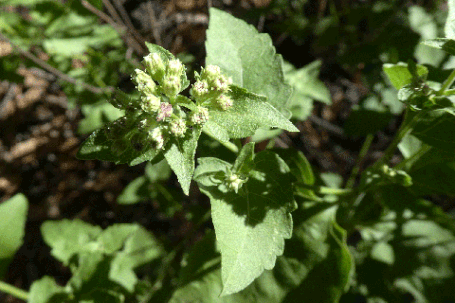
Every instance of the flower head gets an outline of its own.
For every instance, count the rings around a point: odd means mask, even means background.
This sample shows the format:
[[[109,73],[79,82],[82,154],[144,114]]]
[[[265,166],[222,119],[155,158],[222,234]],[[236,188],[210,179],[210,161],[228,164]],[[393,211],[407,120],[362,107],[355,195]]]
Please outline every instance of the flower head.
[[[174,135],[178,137],[183,137],[187,129],[185,120],[181,118],[177,119],[175,119],[170,122],[170,132]]]
[[[197,110],[191,113],[190,117],[190,121],[194,124],[198,125],[202,125],[208,121],[209,117],[209,112],[207,108],[201,106],[197,106]]]
[[[164,119],[169,117],[172,115],[173,111],[172,105],[170,103],[166,102],[162,102],[160,105],[160,106],[156,120],[159,122],[164,120]]]
[[[143,111],[150,113],[158,111],[159,110],[161,101],[160,98],[152,94],[147,94],[149,95],[143,96],[141,98],[141,107]]]
[[[144,63],[148,72],[151,74],[154,79],[160,81],[164,74],[165,70],[165,66],[163,61],[161,57],[158,53],[152,53],[144,57]]]
[[[233,101],[230,97],[223,94],[216,99],[217,104],[221,107],[220,108],[225,111],[229,109],[233,105]]]

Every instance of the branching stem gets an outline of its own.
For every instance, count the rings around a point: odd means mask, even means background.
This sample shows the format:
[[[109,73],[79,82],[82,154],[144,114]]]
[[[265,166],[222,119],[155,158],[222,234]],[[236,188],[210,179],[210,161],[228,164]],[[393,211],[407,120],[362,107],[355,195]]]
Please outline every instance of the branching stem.
[[[28,293],[25,291],[7,283],[0,281],[0,292],[3,292],[13,296],[13,297],[26,301],[28,300]]]

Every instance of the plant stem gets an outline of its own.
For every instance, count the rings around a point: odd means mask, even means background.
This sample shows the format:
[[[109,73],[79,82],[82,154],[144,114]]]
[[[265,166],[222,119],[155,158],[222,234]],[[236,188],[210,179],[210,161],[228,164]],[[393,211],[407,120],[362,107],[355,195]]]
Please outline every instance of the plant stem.
[[[27,292],[12,285],[6,283],[2,281],[0,281],[0,292],[3,292],[13,296],[16,298],[26,301],[28,300],[28,294]]]
[[[452,85],[455,80],[455,69],[454,69],[449,76],[444,82],[441,88],[437,93],[437,95],[442,95],[445,91],[447,89]]]
[[[323,186],[315,186],[299,183],[297,183],[297,186],[308,189],[310,189],[319,194],[328,195],[336,195],[340,196],[352,194],[350,193],[354,192],[350,189],[346,189],[334,188]]]
[[[354,167],[351,172],[351,174],[346,184],[346,188],[351,188],[354,186],[357,175],[358,176],[360,169],[360,167],[372,143],[374,138],[374,134],[368,134],[362,146],[358,156]]]
[[[388,163],[392,157],[399,143],[400,143],[404,136],[408,134],[419,120],[418,118],[422,115],[423,111],[421,111],[409,120],[409,113],[410,109],[406,107],[405,117],[396,135],[393,140],[384,153],[381,159],[376,162],[373,167],[378,169],[380,166]]]
[[[219,140],[211,133],[205,129],[203,129],[203,132],[210,137],[221,143],[224,146],[234,153],[236,154],[239,152],[239,148],[233,143],[229,141],[224,142]]]

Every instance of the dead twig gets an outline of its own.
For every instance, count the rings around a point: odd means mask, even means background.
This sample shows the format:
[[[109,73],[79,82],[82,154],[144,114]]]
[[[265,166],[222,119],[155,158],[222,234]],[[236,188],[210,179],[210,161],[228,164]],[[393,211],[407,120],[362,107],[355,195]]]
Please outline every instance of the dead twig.
[[[75,85],[79,85],[87,90],[97,94],[108,92],[112,92],[115,88],[109,86],[105,88],[96,87],[88,84],[80,80],[71,77],[45,62],[37,57],[31,53],[22,49],[11,41],[10,39],[5,36],[0,32],[0,39],[9,42],[13,48],[19,52],[22,55],[29,59],[42,68],[50,72],[60,78],[66,81]]]
[[[113,0],[114,4],[122,17],[124,21],[124,22],[135,37],[138,42],[142,44],[140,45],[145,45],[145,39],[135,28],[128,14],[119,0]]]
[[[103,12],[99,10],[95,7],[85,0],[82,0],[82,5],[101,19],[109,24],[122,36],[129,47],[133,48],[138,55],[142,56],[145,52],[144,48],[135,40],[126,34],[124,33],[129,31],[129,30],[126,26],[122,25],[120,25],[113,20],[113,19]]]
[[[156,43],[156,44],[161,45],[162,45],[162,42],[160,32],[160,27],[157,22],[155,16],[155,12],[151,1],[148,1],[147,4],[147,8],[149,12],[150,20],[151,25],[152,29],[153,36]]]

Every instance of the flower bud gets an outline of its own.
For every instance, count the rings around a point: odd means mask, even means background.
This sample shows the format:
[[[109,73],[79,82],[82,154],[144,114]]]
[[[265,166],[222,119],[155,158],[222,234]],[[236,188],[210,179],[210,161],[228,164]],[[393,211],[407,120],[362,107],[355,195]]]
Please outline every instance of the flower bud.
[[[185,120],[181,118],[173,120],[170,123],[170,132],[174,135],[178,137],[183,137],[187,129]]]
[[[209,117],[209,112],[207,108],[201,106],[197,106],[197,110],[196,111],[191,113],[190,119],[191,123],[198,125],[202,125],[208,121]]]
[[[203,78],[207,78],[209,81],[213,80],[221,75],[221,71],[219,66],[213,65],[209,65],[202,71],[201,75]]]
[[[225,111],[229,109],[233,104],[233,100],[228,96],[224,95],[220,95],[216,100],[217,103],[221,109]]]
[[[161,101],[160,98],[152,94],[147,94],[149,95],[143,96],[141,98],[141,107],[143,111],[150,113],[158,111],[159,110]]]
[[[158,111],[158,114],[156,119],[158,122],[162,121],[166,118],[170,117],[172,115],[173,111],[172,105],[170,103],[166,102],[162,102]]]
[[[175,76],[180,77],[184,69],[184,67],[179,59],[171,59],[173,60],[169,60],[168,65],[167,71],[167,75],[171,76]]]
[[[234,190],[237,193],[242,184],[246,181],[244,180],[243,180],[236,174],[231,174],[226,178],[226,182],[228,187],[230,190]]]
[[[144,57],[144,63],[148,72],[149,72],[154,80],[161,81],[161,80],[164,75],[165,70],[165,66],[163,61],[161,57],[158,53],[152,53]]]
[[[209,92],[209,88],[208,83],[204,80],[197,80],[193,85],[190,92],[193,97],[197,99],[205,95]]]
[[[163,81],[162,87],[165,94],[169,97],[173,97],[179,93],[181,88],[180,77],[172,75],[168,76],[166,76]]]
[[[164,144],[164,138],[161,129],[158,127],[157,127],[150,131],[150,135],[151,139],[155,144],[155,148],[158,149],[162,149]]]
[[[218,91],[225,92],[229,90],[229,85],[232,84],[232,79],[230,78],[228,78],[222,75],[219,76],[219,77],[214,80],[210,83],[214,90]]]
[[[133,81],[136,83],[136,87],[141,93],[146,94],[151,94],[155,93],[156,89],[156,84],[153,80],[148,74],[143,71],[139,69],[135,69],[135,74],[133,77]]]

